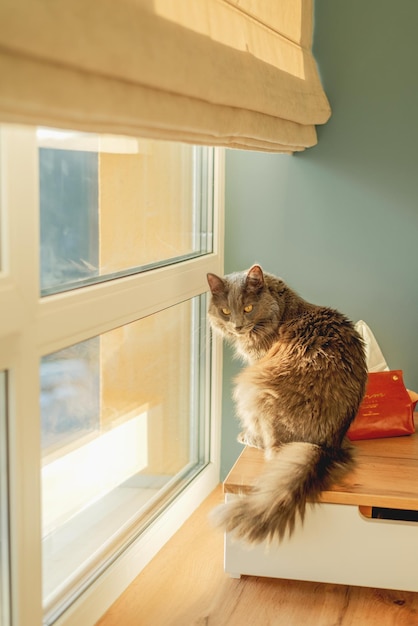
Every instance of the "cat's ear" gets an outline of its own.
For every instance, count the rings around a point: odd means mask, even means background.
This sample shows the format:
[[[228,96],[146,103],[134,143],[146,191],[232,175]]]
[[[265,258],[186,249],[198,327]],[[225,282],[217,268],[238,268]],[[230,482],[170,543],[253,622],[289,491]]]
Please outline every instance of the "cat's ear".
[[[207,279],[212,295],[219,295],[225,292],[225,285],[223,279],[216,275],[211,273],[207,273]]]
[[[246,283],[246,289],[252,292],[257,293],[263,288],[264,284],[264,276],[262,268],[258,265],[253,265],[249,270],[247,274]]]

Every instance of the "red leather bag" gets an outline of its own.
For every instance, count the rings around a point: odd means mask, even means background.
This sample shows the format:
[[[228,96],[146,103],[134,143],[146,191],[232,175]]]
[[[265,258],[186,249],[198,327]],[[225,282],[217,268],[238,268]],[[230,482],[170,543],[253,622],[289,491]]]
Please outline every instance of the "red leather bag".
[[[363,439],[370,439],[410,435],[415,431],[413,411],[418,399],[417,393],[406,390],[403,380],[403,372],[399,370],[369,373],[365,395],[358,412],[347,433],[348,438],[352,441]]]

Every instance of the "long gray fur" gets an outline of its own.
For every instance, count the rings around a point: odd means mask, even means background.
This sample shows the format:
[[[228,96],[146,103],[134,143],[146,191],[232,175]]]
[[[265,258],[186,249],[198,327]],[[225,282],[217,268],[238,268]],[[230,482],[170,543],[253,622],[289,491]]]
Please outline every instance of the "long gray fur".
[[[297,515],[304,516],[306,501],[316,501],[321,492],[342,476],[353,464],[352,450],[345,436],[364,395],[367,373],[363,343],[352,322],[336,310],[308,303],[285,284],[283,280],[262,270],[258,264],[248,270],[221,277],[209,273],[207,278],[212,295],[209,310],[209,318],[213,329],[234,347],[236,355],[247,364],[236,378],[234,396],[238,416],[243,429],[238,439],[247,444],[262,448],[267,461],[265,470],[252,493],[220,507],[216,513],[217,523],[235,536],[255,543],[265,540],[282,539],[286,532],[292,533]]]

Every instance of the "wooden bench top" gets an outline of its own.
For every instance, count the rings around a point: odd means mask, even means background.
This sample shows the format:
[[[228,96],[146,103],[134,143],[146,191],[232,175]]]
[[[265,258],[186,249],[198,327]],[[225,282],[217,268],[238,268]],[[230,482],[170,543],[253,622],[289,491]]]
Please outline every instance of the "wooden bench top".
[[[410,436],[352,442],[357,451],[357,461],[356,466],[341,483],[322,493],[321,501],[327,503],[349,504],[367,507],[393,508],[418,511],[418,432]],[[224,493],[240,494],[250,492],[262,472],[265,463],[262,450],[246,447],[231,470],[224,483]],[[418,413],[414,413],[415,421],[418,431]]]

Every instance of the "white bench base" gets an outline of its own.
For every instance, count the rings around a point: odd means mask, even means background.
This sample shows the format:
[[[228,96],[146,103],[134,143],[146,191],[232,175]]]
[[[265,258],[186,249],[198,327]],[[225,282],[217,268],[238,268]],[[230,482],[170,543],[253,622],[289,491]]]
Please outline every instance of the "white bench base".
[[[235,541],[227,533],[225,539],[225,571],[234,577],[246,575],[270,577],[409,591],[418,592],[418,523],[401,521],[370,519],[363,516],[357,506],[345,504],[321,504],[307,506],[304,525],[298,524],[291,538],[269,546],[264,543],[252,547],[241,541]],[[233,494],[226,494],[226,500],[239,497]]]

